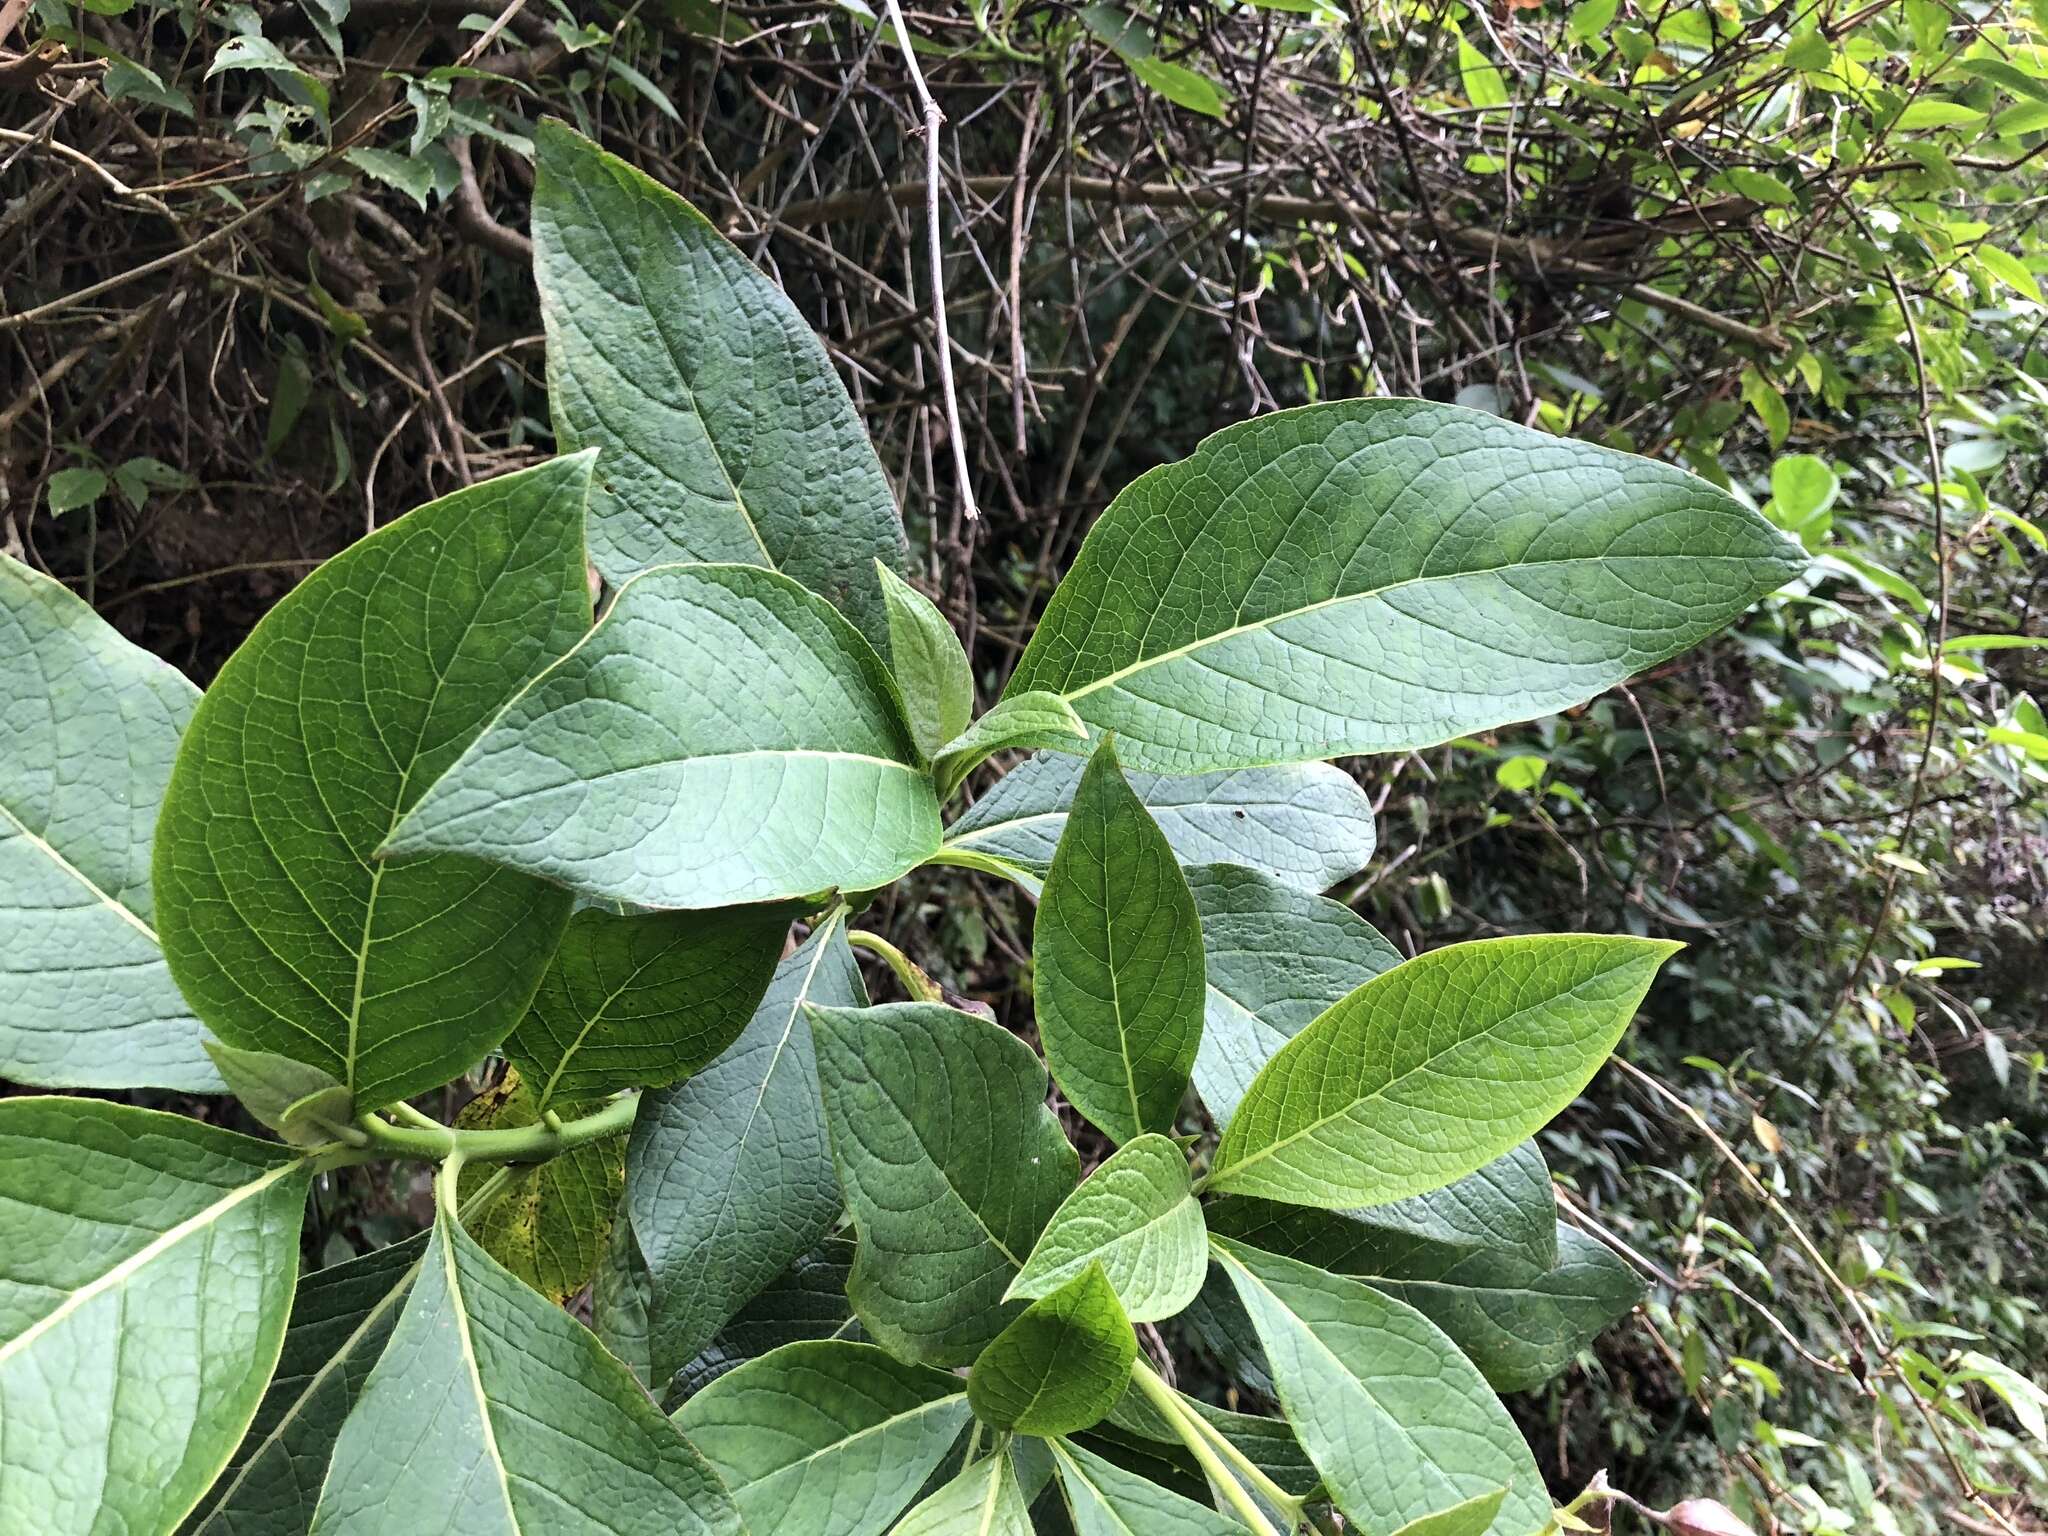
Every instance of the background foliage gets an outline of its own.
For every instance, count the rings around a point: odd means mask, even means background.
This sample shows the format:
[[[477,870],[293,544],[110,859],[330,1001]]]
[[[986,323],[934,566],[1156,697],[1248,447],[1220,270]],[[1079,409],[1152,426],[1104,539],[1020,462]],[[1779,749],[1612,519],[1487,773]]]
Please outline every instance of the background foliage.
[[[906,13],[943,124],[936,145],[953,422],[932,315],[925,118],[891,30],[861,5],[325,0],[275,6],[6,0],[0,16],[0,540],[202,683],[298,574],[404,508],[551,452],[527,233],[533,123],[557,113],[695,201],[785,286],[825,339],[897,485],[921,581],[968,641],[987,703],[1093,515],[1118,486],[1241,415],[1330,397],[1423,394],[1682,462],[1760,505],[1817,557],[1813,574],[1727,637],[1566,718],[1369,766],[1382,854],[1345,900],[1410,951],[1502,932],[1600,928],[1687,940],[1615,1067],[1546,1138],[1564,1213],[1645,1271],[1652,1299],[1571,1373],[1514,1403],[1560,1491],[1598,1469],[1646,1502],[1711,1491],[1791,1530],[2023,1529],[2042,1518],[2041,1400],[1982,1360],[2040,1373],[2047,1356],[2042,1082],[2048,894],[2044,436],[2048,13],[2011,4],[1374,0],[1069,5],[993,0]],[[1029,976],[1028,915],[989,883],[936,877],[897,902],[881,926],[944,984],[1013,1018]],[[428,1194],[356,1173],[327,1181],[309,1243],[327,1261],[418,1229]]]

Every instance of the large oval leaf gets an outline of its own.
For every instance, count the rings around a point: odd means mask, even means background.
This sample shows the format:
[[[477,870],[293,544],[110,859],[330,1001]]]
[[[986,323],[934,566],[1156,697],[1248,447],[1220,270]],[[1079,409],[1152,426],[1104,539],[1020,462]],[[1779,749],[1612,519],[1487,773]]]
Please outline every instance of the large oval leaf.
[[[318,568],[263,618],[205,695],[183,742],[160,820],[153,867],[165,948],[174,976],[204,1023],[227,1044],[308,1061],[343,1081],[366,1109],[446,1083],[504,1037],[525,1009],[568,915],[567,894],[515,872],[455,857],[380,860],[373,855],[403,814],[505,701],[586,631],[590,612],[581,523],[593,456],[585,454],[486,482],[414,510]]]
[[[933,785],[919,762],[893,681],[871,647],[822,599],[777,573],[740,565],[672,565],[653,569],[627,583],[589,637],[527,688],[428,792],[386,844],[385,853],[454,852],[490,859],[597,896],[651,907],[691,909],[801,897],[835,887],[858,891],[889,883],[936,851],[941,833]]]
[[[1330,403],[1260,417],[1214,434],[1189,459],[1150,471],[1125,489],[1100,518],[1019,661],[1008,690],[1061,693],[1089,725],[1116,731],[1133,766],[1176,773],[1416,748],[1574,705],[1703,639],[1800,571],[1805,557],[1757,514],[1692,474],[1646,459],[1529,430],[1481,412],[1410,399]]]
[[[0,1101],[0,1168],[6,1169],[7,1237],[0,1251],[0,1528],[43,1536],[174,1529],[200,1499],[241,1440],[277,1362],[291,1305],[310,1166],[287,1149],[169,1114],[85,1099],[24,1097]]]
[[[200,1028],[172,981],[156,934],[149,871],[151,838],[177,745],[200,694],[177,670],[127,642],[66,587],[0,555],[0,807],[0,1062],[0,1076],[27,1085],[108,1089],[144,1086],[217,1093],[222,1080],[202,1049]]]
[[[1448,946],[1397,966],[1341,1000],[1280,1050],[1255,1080],[1217,1147],[1209,1179],[1211,1189],[1333,1209],[1380,1204],[1449,1184],[1502,1155],[1552,1118],[1585,1086],[1619,1039],[1662,961],[1681,946],[1668,941],[1589,935],[1550,935],[1486,940]]]
[[[737,561],[779,569],[841,605],[879,647],[887,635],[873,563],[900,566],[906,542],[891,491],[870,442],[822,346],[785,296],[687,202],[556,121],[537,128],[533,222],[536,276],[547,337],[549,398],[561,445],[604,448],[603,484],[591,501],[592,560],[614,584],[651,565],[681,560]]]

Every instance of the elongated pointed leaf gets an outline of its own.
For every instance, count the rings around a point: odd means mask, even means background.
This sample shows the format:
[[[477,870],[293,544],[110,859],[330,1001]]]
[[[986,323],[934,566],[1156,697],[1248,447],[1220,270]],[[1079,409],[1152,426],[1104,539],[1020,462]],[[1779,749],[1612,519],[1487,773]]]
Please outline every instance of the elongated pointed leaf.
[[[863,1341],[863,1334],[845,1294],[857,1250],[851,1238],[832,1237],[802,1256],[740,1308],[705,1348],[673,1377],[672,1396],[687,1398],[742,1364],[791,1343],[810,1340]]]
[[[1088,763],[1049,872],[1034,930],[1035,998],[1042,1047],[1053,1077],[1076,1108],[1120,1145],[1150,1131],[1171,1131],[1199,1045],[1204,1004],[1202,939],[1194,902],[1171,848],[1119,771],[1113,743],[1105,741]]]
[[[1147,1135],[1132,1141],[1097,1168],[1056,1210],[1007,1295],[1032,1299],[1046,1296],[1098,1262],[1132,1322],[1156,1321],[1176,1315],[1200,1290],[1207,1268],[1206,1232],[1201,1208],[1193,1197],[1186,1157],[1178,1146],[1165,1136]]]
[[[1032,1304],[1004,1328],[976,1360],[968,1380],[968,1398],[977,1418],[996,1427],[1039,1436],[1070,1434],[1097,1423],[1110,1412],[1129,1385],[1136,1354],[1135,1334],[1099,1262],[1091,1262],[1082,1272]]]
[[[484,1252],[443,1208],[394,1332],[341,1431],[311,1529],[315,1536],[386,1536],[394,1530],[469,1536],[547,1536],[574,1531],[589,1536],[740,1536],[741,1518],[713,1471],[659,1412],[633,1377],[578,1323],[534,1293]]]
[[[655,568],[627,583],[591,635],[522,693],[426,794],[385,845],[387,856],[439,850],[490,859],[599,897],[655,907],[696,909],[807,896],[835,886],[857,891],[889,883],[939,846],[937,807],[888,673],[870,647],[830,605],[783,575],[739,565],[680,565]]]
[[[1550,1173],[1539,1148],[1533,1139],[1449,1185],[1391,1203],[1348,1212],[1347,1217],[1370,1230],[1460,1250],[1490,1249],[1546,1270],[1557,1260],[1559,1227]]]
[[[644,1097],[628,1147],[626,1207],[651,1277],[654,1295],[653,1360],[657,1387],[703,1350],[748,1300],[829,1235],[843,1207],[825,1126],[806,1001],[860,1007],[867,996],[836,916],[779,965],[764,998],[740,1037],[712,1066],[679,1086]]]
[[[1507,1490],[1503,1488],[1474,1496],[1441,1510],[1417,1518],[1402,1526],[1394,1536],[1483,1536],[1492,1524],[1506,1498]]]
[[[793,908],[769,905],[700,912],[622,915],[591,907],[574,914],[528,1011],[504,1046],[506,1055],[519,1065],[542,1108],[592,1102],[626,1087],[670,1085],[709,1064],[737,1039],[760,1003],[778,962]]]
[[[1240,1536],[1244,1528],[1236,1522],[1064,1439],[1052,1443],[1062,1487],[1078,1536]]]
[[[964,1427],[970,1414],[957,1377],[895,1360],[874,1345],[824,1341],[790,1344],[736,1368],[690,1399],[675,1421],[720,1475],[752,1530],[787,1536],[879,1536],[910,1502]]]
[[[378,860],[372,854],[423,791],[506,700],[585,631],[590,613],[580,527],[592,462],[588,456],[554,462],[469,488],[405,515],[321,566],[266,615],[209,689],[184,739],[160,821],[153,866],[164,945],[174,976],[208,1028],[227,1044],[304,1059],[340,1078],[367,1109],[446,1083],[502,1039],[525,1009],[569,912],[565,893],[517,873],[458,858]]]
[[[353,1100],[346,1087],[321,1067],[265,1052],[245,1051],[209,1039],[204,1045],[229,1090],[253,1117],[295,1146],[311,1148],[338,1142],[363,1145],[368,1138],[354,1122]]]
[[[1680,946],[1666,941],[1586,935],[1555,935],[1489,940],[1453,945],[1411,960],[1360,987],[1301,1032],[1262,1070],[1218,1146],[1209,1182],[1212,1189],[1329,1208],[1380,1204],[1447,1184],[1501,1156],[1554,1116],[1585,1086],[1625,1030],[1659,965]]]
[[[1045,1102],[1047,1075],[1031,1048],[990,1021],[935,1004],[901,1004],[861,1010],[809,1009],[832,1152],[860,1243],[848,1291],[858,1316],[873,1338],[899,1357],[939,1365],[967,1364],[1024,1305],[999,1303],[1056,1206],[1075,1186],[1079,1161]]]
[[[1220,864],[1192,867],[1186,872],[1202,925],[1206,988],[1202,1041],[1192,1071],[1193,1080],[1218,1128],[1226,1127],[1257,1074],[1280,1048],[1318,1015],[1369,980],[1398,964],[1402,956],[1375,930],[1343,905],[1291,886],[1258,871]]]
[[[242,1438],[277,1362],[289,1314],[310,1167],[288,1149],[165,1113],[87,1100],[24,1096],[0,1101],[0,1187],[5,1187],[6,1236],[0,1254],[0,1530],[58,1536],[109,1530],[174,1530],[205,1493]]]
[[[935,756],[941,747],[966,729],[973,715],[975,689],[971,667],[959,640],[947,620],[931,601],[878,560],[877,571],[887,619],[890,665],[904,698],[906,713],[919,748],[926,757]]]
[[[187,1530],[190,1536],[303,1536],[309,1527],[332,1449],[345,1419],[387,1343],[418,1271],[428,1238],[422,1235],[304,1277],[295,1295],[278,1367],[245,1438]]]
[[[1516,1425],[1477,1372],[1446,1336],[1416,1310],[1360,1284],[1219,1237],[1211,1245],[1250,1316],[1271,1366],[1280,1401],[1340,1511],[1367,1530],[1390,1530],[1481,1495],[1507,1488],[1507,1498],[1487,1528],[1491,1536],[1528,1536],[1546,1524],[1551,1510],[1540,1474]]]
[[[935,756],[933,772],[942,800],[950,797],[972,769],[999,751],[1027,749],[1085,752],[1091,734],[1064,699],[1045,693],[1024,693],[1004,700],[943,745]]]
[[[200,1030],[161,959],[149,877],[149,849],[172,760],[200,693],[177,670],[127,642],[67,589],[6,556],[0,558],[0,834],[0,1078],[44,1087],[117,1088],[150,1086],[192,1092],[220,1092],[222,1080],[202,1049]]]
[[[1212,1230],[1252,1246],[1357,1279],[1412,1306],[1436,1323],[1499,1391],[1526,1390],[1542,1384],[1570,1364],[1576,1353],[1641,1300],[1644,1289],[1632,1270],[1595,1239],[1553,1221],[1554,1261],[1546,1264],[1495,1248],[1473,1248],[1371,1227],[1353,1215],[1234,1198],[1217,1202],[1211,1210]]]
[[[1256,869],[1297,888],[1318,892],[1365,867],[1375,850],[1375,830],[1370,801],[1348,773],[1318,762],[1186,777],[1127,772],[1127,779],[1184,866],[1220,862]],[[1078,757],[1048,752],[1031,758],[1006,775],[946,831],[946,849],[993,857],[1041,881],[1049,868],[1085,766]]]
[[[681,560],[739,561],[781,570],[840,605],[879,646],[887,636],[873,565],[900,566],[906,544],[893,496],[862,426],[819,341],[785,296],[688,203],[557,122],[537,128],[533,225],[536,275],[546,329],[549,393],[558,439],[565,448],[597,445],[605,449],[603,485],[591,504],[591,551],[599,570],[615,584],[652,565]]]
[[[1033,1536],[1027,1497],[1021,1486],[1011,1454],[996,1454],[972,1464],[905,1515],[890,1531],[888,1536]]]
[[[1008,690],[1060,692],[1092,726],[1117,732],[1134,767],[1178,773],[1417,748],[1574,705],[1703,639],[1803,569],[1804,557],[1757,514],[1692,474],[1635,456],[1522,428],[1485,413],[1421,401],[1365,399],[1275,413],[1223,429],[1186,460],[1150,471],[1124,490],[1098,520],[1019,661]]]

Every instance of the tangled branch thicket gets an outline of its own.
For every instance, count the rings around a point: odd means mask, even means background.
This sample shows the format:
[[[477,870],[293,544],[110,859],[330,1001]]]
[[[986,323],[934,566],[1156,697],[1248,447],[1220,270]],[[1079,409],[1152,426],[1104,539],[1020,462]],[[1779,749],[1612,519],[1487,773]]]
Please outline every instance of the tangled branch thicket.
[[[92,6],[0,6],[0,544],[75,585],[135,637],[204,680],[295,575],[411,505],[550,452],[539,323],[528,269],[529,127],[559,113],[694,202],[784,286],[827,343],[897,485],[922,581],[954,621],[992,698],[1051,587],[1109,494],[1231,419],[1324,398],[1397,393],[1448,400],[1685,463],[1768,506],[1818,557],[1817,578],[1735,640],[1530,732],[1363,766],[1383,813],[1380,864],[1346,898],[1413,950],[1474,933],[1552,926],[1628,927],[1697,941],[1622,1075],[1555,1142],[1565,1211],[1648,1270],[1660,1287],[1637,1332],[1533,1402],[1561,1486],[1605,1463],[1677,1489],[1728,1474],[1765,1519],[1831,1530],[1829,1510],[2014,1530],[2048,1476],[2011,1408],[1943,1377],[1956,1363],[1923,1325],[1944,1320],[2021,1366],[2043,1356],[2039,952],[2048,924],[2039,598],[2048,566],[2040,185],[2048,147],[2048,59],[2037,14],[1924,0],[1528,3],[970,4],[893,14],[814,4],[348,3]],[[972,994],[990,950],[1023,960],[1025,912],[939,889],[890,915],[899,942]],[[936,107],[941,292],[929,263],[932,138],[912,57]]]

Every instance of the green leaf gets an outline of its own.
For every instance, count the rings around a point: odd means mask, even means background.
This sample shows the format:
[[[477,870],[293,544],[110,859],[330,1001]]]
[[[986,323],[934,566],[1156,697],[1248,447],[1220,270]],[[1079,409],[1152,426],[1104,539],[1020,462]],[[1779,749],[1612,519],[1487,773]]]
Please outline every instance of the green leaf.
[[[427,1239],[425,1234],[305,1276],[296,1291],[277,1369],[241,1445],[187,1527],[187,1536],[301,1536],[308,1529],[333,1446],[343,1423],[389,1339],[405,1299],[418,1275]]]
[[[1539,1147],[1529,1140],[1476,1171],[1445,1186],[1389,1203],[1346,1213],[1347,1218],[1379,1233],[1465,1250],[1488,1248],[1546,1270],[1556,1262],[1558,1225],[1551,1178]]]
[[[830,1233],[843,1208],[824,1123],[811,1031],[801,1009],[806,1002],[859,1007],[867,998],[839,916],[832,917],[779,965],[759,1006],[737,1041],[709,1067],[680,1086],[644,1097],[628,1149],[626,1207],[655,1288],[653,1358],[657,1386],[704,1349],[747,1301]]]
[[[1567,1367],[1583,1347],[1642,1300],[1643,1287],[1632,1270],[1595,1239],[1559,1223],[1554,1230],[1555,1261],[1547,1264],[1494,1248],[1476,1248],[1379,1230],[1347,1215],[1249,1200],[1226,1199],[1210,1207],[1211,1229],[1264,1250],[1360,1280],[1418,1310],[1445,1332],[1497,1391],[1522,1391],[1541,1385]]]
[[[1817,536],[1825,533],[1827,524],[1816,521],[1826,517],[1839,494],[1841,482],[1829,462],[1815,455],[1797,454],[1779,458],[1773,463],[1771,473],[1771,502],[1767,509],[1786,530],[1803,536],[1809,528],[1815,529]],[[1817,539],[1809,542],[1809,547],[1817,547]]]
[[[1128,61],[1134,76],[1152,90],[1177,105],[1200,114],[1220,119],[1225,116],[1230,97],[1217,82],[1202,73],[1179,64],[1156,58],[1137,58]]]
[[[359,147],[344,152],[343,159],[374,179],[401,192],[423,211],[434,182],[433,169],[423,160],[371,147]]]
[[[1242,1525],[1064,1439],[1052,1441],[1052,1449],[1077,1536],[1242,1536]]]
[[[1179,773],[1417,748],[1572,706],[1701,640],[1803,569],[1803,556],[1749,509],[1687,472],[1588,443],[1549,437],[1480,412],[1419,401],[1361,400],[1272,413],[1215,433],[1189,459],[1142,474],[1101,514],[1020,660],[1007,690],[1062,693],[1091,726],[1113,731],[1133,767]]]
[[[1495,108],[1507,105],[1511,98],[1509,88],[1501,71],[1461,35],[1458,45],[1460,81],[1467,101],[1474,107]]]
[[[567,1529],[603,1536],[740,1535],[741,1518],[715,1474],[657,1409],[631,1375],[587,1330],[499,1265],[459,1226],[444,1198],[421,1268],[391,1338],[342,1429],[312,1525],[312,1536],[386,1536],[429,1511],[443,1527],[473,1536],[537,1536]]]
[[[630,1220],[615,1218],[591,1288],[591,1329],[609,1353],[628,1366],[638,1380],[660,1395],[653,1364],[652,1333],[653,1282]]]
[[[1034,1536],[1027,1502],[1010,1455],[1000,1452],[974,1463],[914,1508],[890,1530],[889,1536]]]
[[[1347,907],[1252,870],[1219,864],[1192,867],[1186,872],[1200,918],[1206,973],[1204,1028],[1192,1079],[1218,1128],[1226,1127],[1258,1073],[1283,1045],[1322,1012],[1367,981],[1400,963],[1400,952]]]
[[[1201,1208],[1194,1199],[1186,1158],[1179,1146],[1164,1136],[1148,1133],[1114,1153],[1059,1205],[1003,1299],[1045,1297],[1098,1263],[1131,1322],[1156,1321],[1176,1315],[1199,1293],[1207,1268],[1206,1233]]]
[[[898,1362],[874,1345],[833,1341],[792,1343],[738,1367],[698,1393],[675,1415],[675,1422],[723,1479],[752,1531],[788,1536],[878,1536],[903,1510],[944,1457],[970,1416],[957,1376]]]
[[[1322,1478],[1285,1419],[1232,1411],[1180,1393],[1181,1406],[1209,1423],[1283,1490],[1296,1497],[1309,1498],[1319,1487]],[[1164,1443],[1179,1443],[1178,1432],[1134,1384],[1107,1422],[1134,1434]],[[1217,1277],[1225,1290],[1229,1282]]]
[[[1894,131],[1906,131],[1974,124],[1982,121],[1985,115],[1982,111],[1958,103],[1929,98],[1910,102],[1890,124]]]
[[[794,909],[773,904],[695,912],[662,912],[626,915],[589,907],[574,914],[527,1013],[505,1043],[505,1054],[519,1064],[542,1108],[588,1103],[628,1087],[665,1087],[707,1066],[737,1039],[759,1005],[776,968]]]
[[[1791,188],[1776,176],[1763,171],[1741,167],[1730,167],[1715,178],[1717,183],[1737,195],[1767,206],[1782,207],[1795,205],[1797,200]]]
[[[1272,1369],[1281,1403],[1341,1512],[1367,1530],[1387,1530],[1505,1487],[1506,1500],[1486,1529],[1493,1536],[1527,1536],[1547,1523],[1551,1509],[1542,1479],[1518,1428],[1476,1370],[1441,1331],[1414,1309],[1358,1283],[1217,1237],[1211,1247],[1250,1316]]]
[[[423,797],[385,844],[386,855],[450,851],[501,862],[599,898],[667,908],[697,909],[809,896],[833,886],[859,891],[887,884],[927,858],[940,843],[937,804],[887,671],[867,643],[829,604],[783,575],[742,565],[669,565],[629,580],[590,635],[522,692]]]
[[[605,448],[603,484],[591,501],[590,538],[593,563],[614,585],[652,565],[678,560],[735,561],[778,569],[840,605],[877,647],[888,637],[874,565],[900,566],[906,543],[892,492],[856,413],[823,348],[787,298],[688,203],[557,122],[538,127],[532,223],[555,428],[563,448],[595,444]]]
[[[2037,1441],[2048,1444],[2048,1393],[2028,1376],[1996,1359],[1977,1351],[1966,1351],[1958,1359],[1960,1369],[1950,1373],[1950,1382],[1979,1381],[2000,1398],[2023,1428]]]
[[[1119,769],[1114,743],[1106,739],[1087,763],[1046,881],[1033,937],[1037,1021],[1045,1060],[1073,1107],[1121,1145],[1151,1130],[1171,1130],[1199,1047],[1203,1005],[1202,937],[1192,895],[1169,844]]]
[[[312,1168],[287,1149],[173,1115],[98,1101],[30,1096],[0,1100],[0,1167],[7,1168],[7,1228],[0,1318],[0,1530],[58,1536],[94,1531],[172,1531],[199,1501],[242,1439],[279,1357],[297,1271],[299,1235]]]
[[[951,626],[933,603],[878,559],[875,563],[886,613],[891,668],[901,691],[916,744],[927,758],[936,756],[940,747],[966,729],[973,716],[974,682],[969,660]]]
[[[1742,374],[1741,397],[1750,406],[1766,429],[1772,447],[1777,448],[1785,442],[1791,427],[1790,409],[1781,390],[1759,370],[1747,367]]]
[[[1125,776],[1183,865],[1222,862],[1253,868],[1297,888],[1318,892],[1365,867],[1376,847],[1371,802],[1351,776],[1327,764],[1303,764],[1188,777],[1131,773]],[[946,848],[996,858],[1042,882],[1049,868],[1086,765],[1077,757],[1047,753],[1033,757],[1004,776],[946,831]]]
[[[2021,260],[2003,249],[1987,244],[1980,244],[1972,251],[1978,263],[1993,277],[2025,298],[2036,304],[2048,303],[2034,274]]]
[[[1605,1061],[1665,958],[1682,946],[1668,941],[1586,935],[1547,935],[1459,943],[1411,960],[1368,982],[1324,1014],[1279,1052],[1256,1079],[1220,1142],[1209,1179],[1209,1188],[1328,1208],[1380,1204],[1445,1185],[1479,1168],[1525,1139],[1571,1101]]]
[[[345,1085],[317,1066],[263,1052],[244,1051],[209,1040],[203,1043],[230,1091],[255,1118],[293,1145],[310,1148],[338,1143],[363,1145],[367,1137],[354,1123],[353,1099]]]
[[[1400,1527],[1394,1536],[1483,1536],[1493,1523],[1509,1491],[1501,1488],[1469,1498],[1447,1508],[1417,1518]]]
[[[175,87],[168,86],[157,73],[129,59],[114,56],[109,61],[101,86],[111,104],[130,98],[192,118],[195,114],[193,104],[188,94]]]
[[[0,555],[0,715],[7,723],[7,750],[0,757],[0,915],[0,1077],[25,1085],[111,1089],[146,1086],[201,1093],[221,1091],[221,1079],[202,1048],[200,1031],[161,957],[149,873],[150,842],[177,745],[200,694],[179,672],[123,639],[68,588]]]
[[[1027,693],[1004,699],[965,730],[941,745],[932,770],[942,800],[949,798],[970,771],[998,751],[1024,749],[1080,752],[1089,740],[1089,730],[1063,698],[1047,693]]]
[[[514,1183],[474,1221],[474,1238],[496,1261],[552,1302],[564,1303],[593,1279],[606,1249],[623,1188],[624,1148],[616,1137],[579,1147],[534,1166],[509,1170]],[[473,1098],[455,1119],[459,1129],[511,1129],[538,1123],[543,1106],[515,1067],[496,1085]],[[491,1177],[494,1170],[478,1163],[462,1170],[461,1191],[466,1195]],[[558,1107],[571,1115],[590,1112],[596,1105],[561,1102]]]
[[[979,1354],[968,1377],[968,1399],[976,1416],[990,1426],[1041,1436],[1068,1434],[1089,1427],[1107,1416],[1129,1385],[1137,1348],[1134,1332],[1099,1261],[1091,1261],[1082,1272],[1031,1304]]]
[[[856,1255],[856,1244],[849,1238],[832,1237],[804,1255],[744,1305],[706,1347],[675,1374],[671,1388],[678,1397],[688,1397],[744,1363],[791,1343],[807,1340],[859,1339],[860,1331],[844,1292]]]
[[[456,858],[378,860],[372,855],[404,813],[500,704],[585,631],[589,613],[580,528],[591,458],[556,461],[463,490],[395,520],[320,567],[267,613],[206,693],[185,736],[159,821],[153,872],[165,949],[175,980],[209,1029],[228,1045],[303,1059],[340,1078],[367,1109],[445,1084],[503,1039],[525,1010],[568,916],[568,896],[522,875]]]
[[[1045,1102],[1046,1071],[1028,1046],[992,1022],[936,1004],[902,1004],[866,1009],[808,1007],[833,1157],[860,1242],[848,1295],[869,1335],[900,1358],[943,1366],[970,1362],[1023,1306],[999,1303],[1054,1210],[1075,1185],[1079,1161]]]
[[[105,495],[110,485],[108,474],[99,469],[90,467],[74,467],[57,471],[50,475],[45,488],[46,505],[50,514],[55,517],[92,505]]]

